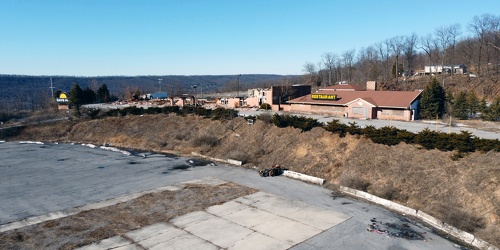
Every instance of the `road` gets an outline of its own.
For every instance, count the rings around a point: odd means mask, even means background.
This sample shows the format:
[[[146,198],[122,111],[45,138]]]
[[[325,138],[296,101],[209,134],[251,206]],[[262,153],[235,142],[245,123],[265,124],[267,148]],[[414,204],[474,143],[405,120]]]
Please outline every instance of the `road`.
[[[301,202],[322,209],[345,215],[350,218],[296,245],[290,249],[456,249],[453,243],[435,234],[428,228],[418,223],[413,223],[403,216],[395,214],[380,207],[345,197],[333,197],[331,190],[284,177],[261,178],[255,169],[247,169],[220,164],[208,164],[189,158],[147,153],[129,155],[80,145],[58,144],[22,144],[15,142],[2,142],[0,149],[0,225],[37,215],[41,215],[165,186],[206,177],[212,177],[257,189],[289,200]],[[418,232],[425,232],[426,241],[420,240],[409,240],[366,231],[374,218],[378,221],[393,223],[408,223]]]

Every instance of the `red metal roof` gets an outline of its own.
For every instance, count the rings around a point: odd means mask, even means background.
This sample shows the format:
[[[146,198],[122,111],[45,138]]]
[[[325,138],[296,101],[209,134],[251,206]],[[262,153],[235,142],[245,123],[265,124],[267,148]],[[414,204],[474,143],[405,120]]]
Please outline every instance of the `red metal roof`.
[[[376,106],[381,107],[408,108],[411,104],[421,93],[420,91],[338,91],[325,90],[314,93],[317,94],[337,94],[337,100],[315,100],[311,98],[311,94],[290,100],[286,103],[297,104],[316,104],[329,105],[344,106],[351,102],[360,98]]]

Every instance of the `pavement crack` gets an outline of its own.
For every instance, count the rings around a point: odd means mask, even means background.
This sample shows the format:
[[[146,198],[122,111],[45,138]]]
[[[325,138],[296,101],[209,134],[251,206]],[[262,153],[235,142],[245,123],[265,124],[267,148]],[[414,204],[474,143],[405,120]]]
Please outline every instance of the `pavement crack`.
[[[119,235],[123,238],[127,240],[137,247],[142,250],[147,250],[147,248],[143,246],[138,242],[135,241],[135,240],[128,236],[124,234],[123,235]]]

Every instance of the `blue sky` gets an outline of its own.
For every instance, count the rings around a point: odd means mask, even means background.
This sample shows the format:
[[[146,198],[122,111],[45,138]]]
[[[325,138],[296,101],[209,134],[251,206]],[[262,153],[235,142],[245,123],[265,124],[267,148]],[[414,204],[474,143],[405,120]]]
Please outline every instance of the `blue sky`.
[[[498,15],[500,8],[500,0],[451,1],[419,0],[413,1],[379,0],[310,0],[306,1],[248,0],[209,1],[181,0],[176,1],[158,0],[0,0],[0,74],[95,76],[120,75],[207,75],[230,74],[302,74],[305,62],[318,63],[325,52],[341,53],[351,49],[359,49],[398,35],[409,35],[414,31],[418,36],[434,32],[436,28],[457,23],[461,24],[463,35],[468,35],[467,26],[475,15],[487,13]]]

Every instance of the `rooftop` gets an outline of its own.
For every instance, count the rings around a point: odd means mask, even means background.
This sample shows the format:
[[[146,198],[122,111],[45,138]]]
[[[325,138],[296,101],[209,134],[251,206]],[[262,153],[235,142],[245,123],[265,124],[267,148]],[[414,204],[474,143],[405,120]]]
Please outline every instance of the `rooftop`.
[[[374,105],[380,107],[387,107],[406,108],[410,106],[422,92],[418,91],[344,91],[340,91],[322,90],[314,94],[332,94],[337,95],[337,100],[320,100],[312,99],[311,94],[290,100],[288,103],[297,104],[316,104],[331,105],[344,106],[351,102],[361,99]]]

